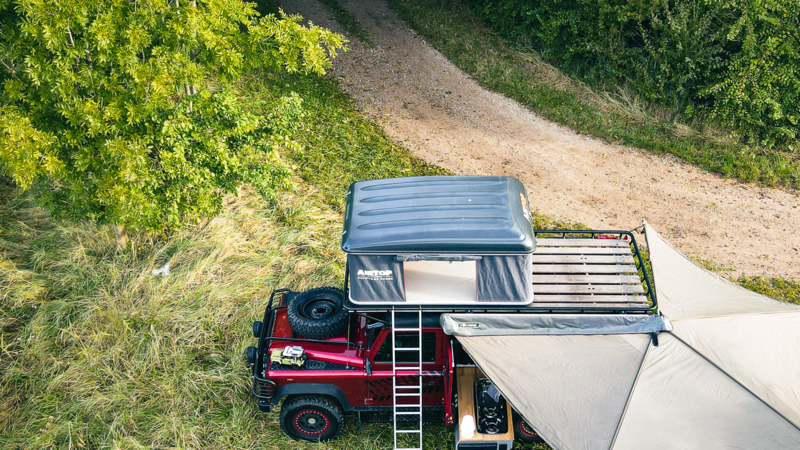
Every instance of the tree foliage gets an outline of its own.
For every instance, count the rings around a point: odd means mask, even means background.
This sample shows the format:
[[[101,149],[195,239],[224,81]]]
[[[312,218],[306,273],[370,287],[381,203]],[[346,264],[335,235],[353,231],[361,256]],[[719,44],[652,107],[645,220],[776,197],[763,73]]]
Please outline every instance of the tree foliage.
[[[645,99],[685,112],[689,116],[702,112],[714,117],[750,143],[766,146],[798,147],[800,113],[800,0],[484,0],[463,0],[504,36],[520,39],[542,52],[543,56],[592,83],[626,84]]]
[[[0,61],[3,69],[0,114],[0,170],[12,176],[19,187],[32,190],[55,215],[128,226],[149,231],[162,231],[185,221],[213,215],[221,208],[223,193],[234,192],[243,182],[252,182],[266,192],[280,182],[284,170],[276,162],[274,147],[303,114],[299,96],[292,95],[269,105],[242,105],[231,84],[253,68],[323,73],[344,43],[342,36],[315,26],[302,26],[298,16],[258,16],[253,4],[237,0],[0,0]]]

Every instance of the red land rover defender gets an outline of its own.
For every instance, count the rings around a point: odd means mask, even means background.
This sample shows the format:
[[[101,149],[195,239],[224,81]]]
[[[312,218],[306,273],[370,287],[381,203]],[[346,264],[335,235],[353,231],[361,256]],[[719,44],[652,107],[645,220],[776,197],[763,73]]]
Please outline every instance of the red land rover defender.
[[[342,431],[346,412],[362,420],[394,423],[394,448],[421,449],[423,422],[437,421],[456,426],[456,449],[509,450],[515,441],[540,442],[539,436],[513,408],[452,336],[445,334],[441,323],[443,315],[454,313],[494,313],[531,314],[605,312],[646,313],[656,308],[649,281],[633,235],[624,231],[533,230],[527,196],[521,183],[509,177],[415,177],[356,182],[348,189],[342,245],[348,257],[344,290],[325,286],[298,293],[283,288],[273,291],[262,320],[252,324],[257,345],[246,349],[254,380],[253,393],[261,410],[268,412],[282,400],[279,425],[290,438],[322,442],[336,437]],[[598,264],[586,270],[587,261]]]

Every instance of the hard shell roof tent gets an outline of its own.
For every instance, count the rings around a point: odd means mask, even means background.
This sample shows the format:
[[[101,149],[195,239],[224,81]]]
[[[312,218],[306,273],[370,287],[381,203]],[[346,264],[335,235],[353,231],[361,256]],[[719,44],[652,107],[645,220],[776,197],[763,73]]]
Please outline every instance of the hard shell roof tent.
[[[348,254],[348,303],[353,307],[372,305],[393,306],[402,305],[420,307],[427,305],[445,306],[494,305],[527,305],[533,301],[531,282],[532,253],[535,249],[535,235],[532,227],[529,203],[524,186],[515,178],[494,176],[441,176],[437,177],[415,177],[359,181],[348,188],[341,248]]]

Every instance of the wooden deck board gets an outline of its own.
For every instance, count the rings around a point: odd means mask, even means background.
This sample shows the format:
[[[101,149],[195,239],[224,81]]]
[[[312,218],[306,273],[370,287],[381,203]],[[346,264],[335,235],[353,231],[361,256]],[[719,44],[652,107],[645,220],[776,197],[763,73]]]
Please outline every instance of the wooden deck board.
[[[548,284],[563,283],[568,284],[572,283],[611,284],[636,284],[640,283],[639,275],[606,275],[602,274],[588,275],[572,274],[574,275],[532,275],[532,283],[537,284]]]
[[[597,254],[601,255],[606,254],[631,254],[630,248],[620,247],[566,247],[540,246],[534,251],[533,255],[550,254]]]
[[[650,305],[650,298],[645,294],[645,289],[638,275],[637,260],[630,241],[613,239],[601,239],[590,237],[568,237],[566,238],[537,238],[537,248],[533,254],[532,277],[534,300],[530,306],[539,308],[543,307],[579,309],[596,307],[611,308],[642,308]]]
[[[568,246],[589,247],[629,247],[630,241],[615,239],[604,239],[582,238],[563,239],[559,238],[537,238],[536,243],[537,247],[564,247]]]
[[[644,289],[640,284],[634,285],[599,285],[577,284],[554,284],[550,285],[533,285],[534,296],[541,294],[644,294]]]
[[[619,309],[648,307],[650,303],[646,302],[634,303],[636,302],[612,303],[570,303],[558,302],[556,303],[535,303],[530,306],[538,308],[571,308],[566,311],[578,311],[587,308],[597,307],[608,308],[615,308]]]
[[[615,265],[589,264],[585,265],[581,264],[572,265],[566,264],[533,264],[533,274],[588,274],[592,273],[607,274],[636,274],[637,270],[635,266],[631,265]]]
[[[610,303],[649,303],[649,298],[643,295],[639,296],[629,295],[590,295],[568,294],[538,294],[534,293],[534,300],[531,306],[539,306],[539,303],[599,303],[603,304]]]
[[[570,263],[581,264],[579,263],[590,264],[634,264],[633,256],[629,254],[625,255],[538,255],[534,253],[531,257],[534,264],[543,263],[553,264]]]

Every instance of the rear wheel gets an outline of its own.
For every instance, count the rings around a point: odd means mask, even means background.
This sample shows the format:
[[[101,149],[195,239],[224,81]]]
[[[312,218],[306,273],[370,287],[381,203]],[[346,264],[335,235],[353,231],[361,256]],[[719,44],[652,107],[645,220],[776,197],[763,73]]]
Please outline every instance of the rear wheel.
[[[312,339],[325,339],[342,334],[347,329],[348,321],[348,312],[343,308],[344,292],[340,289],[329,287],[323,287],[308,290],[295,297],[289,304],[287,308],[288,319],[291,327],[297,334]]]
[[[540,443],[544,442],[543,440],[535,430],[527,424],[523,417],[514,412],[513,417],[513,421],[515,440],[522,443]]]
[[[286,434],[294,439],[316,442],[326,441],[338,437],[344,426],[344,417],[342,409],[335,401],[323,396],[299,396],[288,398],[283,404],[280,414],[280,427]]]

